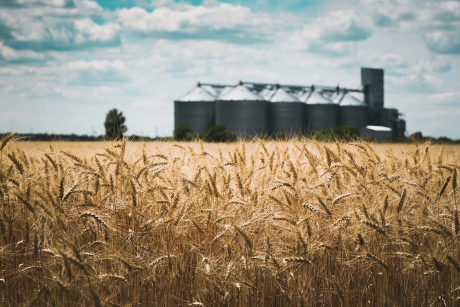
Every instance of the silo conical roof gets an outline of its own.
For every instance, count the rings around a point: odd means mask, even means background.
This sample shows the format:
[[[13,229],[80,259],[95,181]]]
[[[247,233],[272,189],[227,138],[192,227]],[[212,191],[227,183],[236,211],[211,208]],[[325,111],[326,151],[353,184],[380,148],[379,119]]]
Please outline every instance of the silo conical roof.
[[[225,101],[260,101],[264,100],[264,99],[250,91],[249,89],[242,85],[238,85],[232,90],[223,96],[222,96],[218,99]]]
[[[315,91],[311,93],[306,102],[308,104],[332,104],[333,102],[320,94],[320,93],[319,93]]]
[[[342,93],[344,92],[334,92],[330,98],[333,103],[340,103],[341,99],[342,99],[344,94]]]
[[[221,91],[219,95],[219,98],[224,96],[232,90],[235,88],[230,86],[225,86]]]
[[[271,87],[269,86],[266,87],[258,93],[258,95],[266,100],[269,100],[273,94],[273,91]]]
[[[276,91],[276,89],[269,88],[264,90],[260,93],[260,96],[264,99],[268,101],[272,98]]]
[[[348,93],[346,94],[345,94],[340,102],[340,105],[343,106],[366,106],[365,103],[359,100]]]
[[[299,100],[293,96],[289,94],[284,90],[282,88],[278,88],[275,93],[271,98],[270,101],[273,102],[299,102]]]
[[[199,86],[197,86],[197,87],[190,91],[190,92],[183,96],[179,99],[176,101],[214,101],[215,97],[205,90]]]
[[[219,96],[218,95],[214,87],[213,87],[209,85],[204,85],[200,84],[201,88],[208,92],[210,94],[215,97]]]
[[[311,92],[307,91],[302,91],[304,92],[300,92],[298,98],[301,102],[306,102],[308,98],[309,97]]]

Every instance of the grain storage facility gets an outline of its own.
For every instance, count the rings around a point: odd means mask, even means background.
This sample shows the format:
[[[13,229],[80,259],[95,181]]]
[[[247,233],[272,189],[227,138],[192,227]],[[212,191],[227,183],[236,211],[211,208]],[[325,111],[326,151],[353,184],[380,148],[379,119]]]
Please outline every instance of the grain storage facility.
[[[248,138],[267,133],[273,134],[279,132],[290,134],[306,133],[308,136],[318,130],[336,126],[351,125],[359,127],[366,135],[374,135],[379,138],[391,134],[391,138],[404,137],[406,126],[405,118],[397,109],[384,107],[384,73],[383,69],[361,68],[361,85],[356,88],[341,88],[337,86],[307,85],[293,85],[246,82],[240,81],[238,85],[200,84],[194,89],[179,99],[175,101],[175,127],[179,125],[188,125],[194,129],[196,133],[203,134],[211,127],[218,124],[222,124],[242,137]]]
[[[249,138],[266,133],[268,129],[268,113],[267,106],[268,102],[259,96],[252,92],[246,87],[240,84],[226,94],[220,97],[216,102],[216,124],[221,124],[233,131],[239,136],[245,138]]]
[[[174,102],[174,110],[175,126],[182,125],[188,125],[197,133],[202,134],[215,124],[215,97],[201,87],[201,83],[198,83],[197,87]]]
[[[360,132],[362,137],[364,138],[368,138],[378,140],[391,140],[393,137],[391,128],[380,126],[375,126],[369,125],[364,127],[360,127]]]
[[[359,127],[364,127],[369,124],[368,117],[369,110],[367,106],[361,101],[360,101],[349,93],[346,93],[339,103],[339,125],[342,126],[349,125],[353,125]]]
[[[322,95],[312,86],[312,90],[306,100],[305,115],[305,122],[306,120],[308,134],[313,134],[315,131],[327,128],[336,127],[338,119],[338,105],[333,103],[332,101]]]
[[[305,104],[301,102],[296,98],[288,93],[283,89],[278,87],[278,88],[271,98],[268,104],[268,117],[269,133],[283,133],[287,135],[297,135],[302,133],[304,129],[304,110]]]

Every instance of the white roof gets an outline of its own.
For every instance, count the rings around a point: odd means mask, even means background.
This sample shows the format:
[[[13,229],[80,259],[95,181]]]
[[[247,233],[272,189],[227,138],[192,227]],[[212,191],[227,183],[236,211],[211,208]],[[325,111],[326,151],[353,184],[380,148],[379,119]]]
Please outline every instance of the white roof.
[[[305,91],[303,92],[299,92],[298,97],[299,100],[303,102],[306,102],[311,93],[312,92]]]
[[[242,85],[239,85],[224,95],[219,98],[220,100],[229,101],[257,101],[264,100],[264,99],[250,91],[249,89]]]
[[[214,101],[215,97],[201,87],[196,87],[188,93],[177,100],[179,101]]]
[[[334,92],[331,97],[331,100],[335,103],[339,103],[341,100],[344,94],[342,93],[344,92]]]
[[[259,96],[264,98],[266,95],[272,91],[271,87],[266,87],[258,93]]]
[[[213,96],[217,97],[218,96],[216,91],[212,86],[206,85],[201,85],[201,89],[202,88]]]
[[[334,103],[319,93],[315,91],[311,93],[306,102],[308,104],[331,104]]]
[[[340,103],[341,106],[366,106],[364,103],[351,95],[347,93],[344,96]]]
[[[228,93],[235,88],[230,86],[229,86],[225,86],[227,87],[224,87],[220,93],[219,97],[222,97]]]
[[[284,90],[281,88],[280,88],[276,90],[275,94],[271,97],[270,101],[273,102],[299,102],[299,100],[293,96],[289,94]]]
[[[267,88],[262,91],[261,91],[259,95],[265,99],[266,100],[270,100],[272,98],[276,91],[276,89]]]
[[[380,126],[374,126],[370,125],[365,127],[368,128],[366,129],[377,131],[392,131],[392,129],[388,127]]]

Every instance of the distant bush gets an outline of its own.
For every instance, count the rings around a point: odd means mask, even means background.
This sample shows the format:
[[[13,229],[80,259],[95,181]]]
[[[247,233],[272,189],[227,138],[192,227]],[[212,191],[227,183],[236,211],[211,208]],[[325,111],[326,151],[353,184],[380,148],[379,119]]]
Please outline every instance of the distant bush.
[[[235,132],[229,130],[223,125],[218,124],[210,128],[204,136],[204,141],[209,142],[235,142],[237,139]]]
[[[195,139],[197,135],[196,134],[194,130],[190,126],[186,125],[179,125],[177,126],[176,126],[173,133],[174,137],[175,140],[182,141],[191,141]]]
[[[361,137],[359,128],[355,126],[349,125],[345,125],[347,126],[342,126],[330,128],[323,129],[316,132],[313,136],[314,140],[327,142],[340,141],[348,142],[357,140]]]

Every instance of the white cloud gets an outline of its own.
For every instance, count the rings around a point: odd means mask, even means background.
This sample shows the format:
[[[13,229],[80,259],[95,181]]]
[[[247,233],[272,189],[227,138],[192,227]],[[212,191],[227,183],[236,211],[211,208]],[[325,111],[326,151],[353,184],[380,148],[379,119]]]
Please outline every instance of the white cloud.
[[[7,46],[4,45],[2,41],[0,41],[0,62],[3,58],[4,61],[11,62],[35,61],[42,61],[45,59],[45,55],[41,53],[39,53],[29,50],[16,50]]]
[[[385,82],[390,86],[386,86],[386,89],[392,92],[434,92],[439,89],[442,84],[442,80],[437,77],[430,74],[413,73],[411,74],[405,74],[398,76],[385,76]]]
[[[8,2],[10,7],[0,10],[0,38],[4,45],[16,49],[39,51],[54,50],[70,50],[95,47],[116,46],[121,43],[121,26],[116,23],[108,22],[100,25],[92,21],[89,17],[103,17],[103,11],[97,2],[88,0],[13,0]]]
[[[460,21],[460,3],[457,1],[438,1],[434,2],[430,2],[426,3],[426,11],[422,15],[422,20],[428,21],[432,23],[440,23],[437,25],[443,25],[446,23],[456,23]]]
[[[49,98],[64,97],[69,98],[70,96],[67,91],[66,91],[60,86],[54,83],[37,81],[27,82],[20,84],[10,85],[6,88],[6,92],[19,94],[22,98]]]
[[[74,73],[68,83],[71,85],[96,85],[116,83],[126,83],[130,81],[130,79],[127,73],[125,64],[120,60],[112,61],[103,60],[85,61],[74,61],[67,64],[67,68]]]
[[[374,25],[381,28],[388,28],[393,30],[406,32],[413,31],[419,32],[429,50],[434,53],[443,54],[460,54],[460,2],[456,1],[427,1],[405,0],[362,0],[363,5],[368,13],[372,15]]]
[[[72,0],[8,0],[6,1],[0,1],[0,7],[12,7],[16,8],[27,7],[45,7],[43,6],[50,7],[70,7],[74,6],[74,4]]]
[[[423,36],[428,49],[434,53],[447,54],[460,54],[460,27],[454,30],[441,30],[429,32]]]
[[[118,20],[125,28],[134,33],[141,35],[160,37],[171,39],[201,38],[219,40],[231,40],[235,42],[241,42],[250,43],[254,41],[265,40],[273,38],[274,34],[273,32],[284,23],[281,13],[279,19],[264,13],[254,13],[247,7],[225,3],[216,3],[212,4],[195,6],[182,3],[174,6],[162,6],[158,7],[149,13],[145,9],[137,7],[120,9],[116,13]]]
[[[378,27],[391,28],[399,28],[403,30],[410,30],[414,28],[414,22],[417,18],[418,13],[420,10],[419,4],[414,1],[408,0],[361,0],[364,10],[371,15],[374,25]]]
[[[443,93],[440,93],[431,95],[429,100],[436,104],[444,106],[453,106],[457,107],[460,106],[460,92],[447,92]]]
[[[442,73],[449,72],[452,68],[452,66],[450,62],[443,56],[437,56],[428,60],[424,60],[419,62],[418,64],[414,66],[414,70],[418,72],[440,73]]]
[[[398,54],[392,53],[388,53],[390,54],[385,54],[378,56],[376,60],[377,64],[377,66],[387,67],[396,68],[406,68],[408,65],[407,60],[402,56]]]
[[[317,52],[326,52],[334,54],[340,54],[353,53],[355,47],[352,42],[362,41],[368,39],[372,34],[369,24],[365,18],[359,18],[353,10],[347,10],[345,11],[338,11],[330,13],[324,17],[321,17],[308,24],[304,24],[303,28],[293,33],[289,39],[292,48]]]
[[[51,17],[43,19],[24,16],[14,19],[5,18],[5,13],[0,13],[0,19],[6,21],[6,26],[11,29],[12,40],[4,40],[4,44],[17,49],[26,49],[38,51],[51,50],[68,50],[85,48],[99,46],[115,46],[120,44],[121,40],[121,28],[118,24],[112,23],[108,23],[101,25],[96,24],[89,18],[69,20],[65,19]]]

